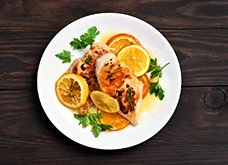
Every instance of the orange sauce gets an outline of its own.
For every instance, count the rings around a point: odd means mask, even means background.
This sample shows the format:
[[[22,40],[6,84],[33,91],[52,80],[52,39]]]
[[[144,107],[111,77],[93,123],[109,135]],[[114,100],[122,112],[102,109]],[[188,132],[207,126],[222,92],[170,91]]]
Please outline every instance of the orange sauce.
[[[152,110],[155,104],[156,100],[155,101],[156,97],[154,95],[150,95],[149,92],[147,95],[142,101],[141,105],[139,109],[138,116],[140,117],[144,112]]]

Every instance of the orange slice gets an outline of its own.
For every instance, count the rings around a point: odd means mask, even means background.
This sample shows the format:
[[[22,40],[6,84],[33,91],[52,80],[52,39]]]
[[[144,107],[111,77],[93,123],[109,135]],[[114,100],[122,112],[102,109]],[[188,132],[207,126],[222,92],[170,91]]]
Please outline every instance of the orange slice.
[[[103,124],[107,124],[112,126],[111,130],[114,131],[120,130],[124,128],[128,125],[129,125],[130,122],[119,114],[117,113],[109,113],[102,111],[101,113],[102,117],[100,118],[100,122]]]
[[[86,80],[82,77],[73,73],[65,73],[57,80],[55,88],[56,93],[57,97],[62,104],[67,107],[71,109],[76,109],[80,107],[85,104],[89,94],[89,89]]]
[[[133,44],[140,45],[141,45],[139,41],[133,36],[129,34],[125,33],[120,33],[112,37],[108,40],[106,44],[110,47],[111,52],[116,55],[117,55],[117,54],[120,50],[126,46],[133,45]]]
[[[117,56],[117,57],[119,61],[124,63],[131,68],[133,72],[137,77],[141,76],[147,72],[150,64],[150,58],[148,52],[142,47],[138,45],[130,45],[125,47],[119,52]]]
[[[143,98],[148,94],[150,85],[150,81],[147,75],[145,74],[137,78],[143,83],[143,87],[142,98]]]

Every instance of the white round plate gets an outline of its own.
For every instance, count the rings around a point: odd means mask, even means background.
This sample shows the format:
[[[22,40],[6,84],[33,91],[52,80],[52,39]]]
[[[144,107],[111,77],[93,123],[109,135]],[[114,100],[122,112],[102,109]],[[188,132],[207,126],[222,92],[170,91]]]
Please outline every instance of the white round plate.
[[[158,131],[162,129],[171,117],[177,106],[181,90],[181,73],[179,63],[174,50],[162,34],[152,26],[145,22],[135,17],[123,14],[113,13],[101,13],[84,17],[71,23],[61,30],[50,42],[44,52],[39,65],[37,81],[37,85],[40,101],[45,112],[48,117],[58,130],[62,132],[66,136],[76,142],[89,147],[93,148],[110,150],[130,147],[141,143],[155,135]],[[83,129],[78,120],[74,118],[73,113],[61,104],[58,100],[55,93],[55,82],[67,69],[75,59],[83,55],[84,51],[73,50],[69,43],[72,39],[78,37],[85,32],[92,26],[96,26],[100,33],[96,38],[96,42],[100,41],[102,36],[109,34],[122,32],[131,34],[137,38],[145,48],[154,54],[158,60],[159,64],[163,65],[168,62],[171,63],[163,70],[163,75],[160,81],[161,85],[165,92],[165,98],[161,101],[158,99],[150,100],[154,102],[153,108],[149,108],[146,112],[141,115],[138,126],[129,126],[122,130],[111,132],[102,132],[96,139],[88,127]],[[62,64],[61,60],[55,57],[55,54],[62,52],[64,50],[71,51],[74,55],[71,63]]]

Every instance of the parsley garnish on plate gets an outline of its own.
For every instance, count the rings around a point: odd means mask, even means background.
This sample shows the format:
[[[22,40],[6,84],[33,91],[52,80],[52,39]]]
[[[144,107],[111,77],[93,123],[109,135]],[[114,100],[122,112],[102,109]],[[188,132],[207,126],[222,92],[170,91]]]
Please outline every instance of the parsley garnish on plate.
[[[113,127],[111,125],[101,124],[99,120],[101,117],[101,113],[87,113],[89,114],[82,115],[78,114],[74,114],[74,117],[80,121],[79,124],[80,125],[85,128],[86,127],[89,125],[92,125],[92,129],[91,130],[96,138],[97,137],[98,137],[101,132],[104,131],[108,130],[109,129]]]
[[[159,98],[162,101],[165,96],[164,91],[160,85],[159,82],[159,78],[163,77],[162,76],[162,71],[168,64],[169,66],[169,62],[165,64],[165,65],[161,67],[157,62],[157,58],[153,59],[150,60],[150,65],[148,71],[149,72],[151,72],[151,78],[153,78],[158,77],[158,81],[156,82],[154,82],[150,83],[150,91],[149,89],[150,94],[155,94],[155,96]]]
[[[85,48],[89,45],[91,45],[95,40],[96,36],[100,34],[100,32],[98,31],[96,26],[92,26],[94,27],[89,28],[86,33],[83,34],[79,37],[81,38],[74,38],[70,43],[71,46],[76,49],[81,49]]]
[[[168,64],[169,66],[169,62],[165,64],[165,65],[161,67],[157,62],[157,58],[153,59],[151,59],[150,62],[149,70],[147,71],[152,71],[151,74],[151,78],[157,77],[157,76],[161,77],[162,75],[162,71]]]
[[[71,56],[72,56],[70,51],[64,50],[60,53],[55,55],[57,57],[61,60],[62,60],[62,63],[66,63],[69,62],[67,63],[71,62]]]
[[[149,89],[150,93],[151,94],[155,94],[155,96],[159,98],[161,100],[163,100],[164,96],[165,98],[164,91],[161,86],[160,86],[158,82],[154,83],[150,83],[150,91]]]
[[[89,45],[93,45],[92,44],[95,40],[96,36],[100,34],[101,33],[97,30],[96,26],[92,26],[94,27],[89,28],[86,33],[82,34],[78,40],[78,38],[74,38],[70,43],[71,46],[75,49],[81,49],[85,48]],[[67,63],[71,62],[71,56],[72,56],[70,51],[64,50],[62,52],[55,55],[57,57],[61,60],[62,60],[62,63]],[[88,57],[88,58],[86,62],[88,62],[88,63],[92,60],[92,56]]]

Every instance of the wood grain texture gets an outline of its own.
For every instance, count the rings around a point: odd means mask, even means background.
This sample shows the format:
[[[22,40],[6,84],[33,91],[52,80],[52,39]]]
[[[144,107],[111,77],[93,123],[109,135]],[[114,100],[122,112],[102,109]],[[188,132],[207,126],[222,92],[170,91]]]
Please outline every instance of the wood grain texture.
[[[159,29],[194,28],[228,28],[228,2],[224,0],[182,0],[143,0],[139,1],[131,0],[126,1],[118,0],[105,1],[99,0],[94,1],[76,0],[67,0],[63,1],[59,0],[52,1],[52,0],[47,1],[43,0],[37,1],[17,0],[0,1],[0,10],[2,14],[0,16],[1,21],[0,24],[0,29],[8,29],[12,31],[20,31],[37,29],[37,31],[60,29],[65,25],[83,16],[101,12],[114,12],[127,13],[139,17],[152,24]]]
[[[124,163],[128,164],[131,162],[135,164],[150,164],[150,162],[155,162],[155,164],[212,164],[221,162],[228,163],[228,112],[227,95],[228,87],[220,88],[199,87],[195,88],[183,88],[179,104],[173,116],[166,126],[157,134],[152,138],[142,144],[125,150],[113,151],[105,151],[90,149],[80,145],[70,140],[59,132],[51,123],[45,114],[39,102],[36,91],[29,92],[26,90],[0,90],[0,105],[1,109],[0,124],[0,139],[1,143],[0,152],[0,158],[1,164],[37,164],[45,163],[54,164],[57,162],[59,164],[85,164],[95,163],[96,164],[115,164]],[[212,90],[222,90],[224,93],[225,100],[222,99],[223,103],[217,108],[210,108],[205,103],[205,96]],[[214,155],[209,157],[208,155]]]
[[[197,86],[228,85],[228,49],[227,45],[228,41],[228,30],[218,30],[212,29],[214,30],[163,30],[161,31],[170,42],[176,52],[178,58],[181,66],[183,81],[183,86]],[[36,83],[36,75],[40,59],[45,48],[53,35],[53,33],[46,32],[34,33],[22,33],[14,32],[4,34],[0,33],[4,40],[0,41],[0,54],[1,58],[0,63],[0,89],[29,89],[35,87]]]
[[[177,56],[179,59],[181,67],[183,80],[183,86],[204,86],[223,85],[227,85],[228,81],[228,49],[227,45],[228,41],[227,37],[228,33],[228,29],[223,29],[221,30],[184,30],[173,31],[175,30],[167,31],[162,31],[170,42],[176,52]]]

